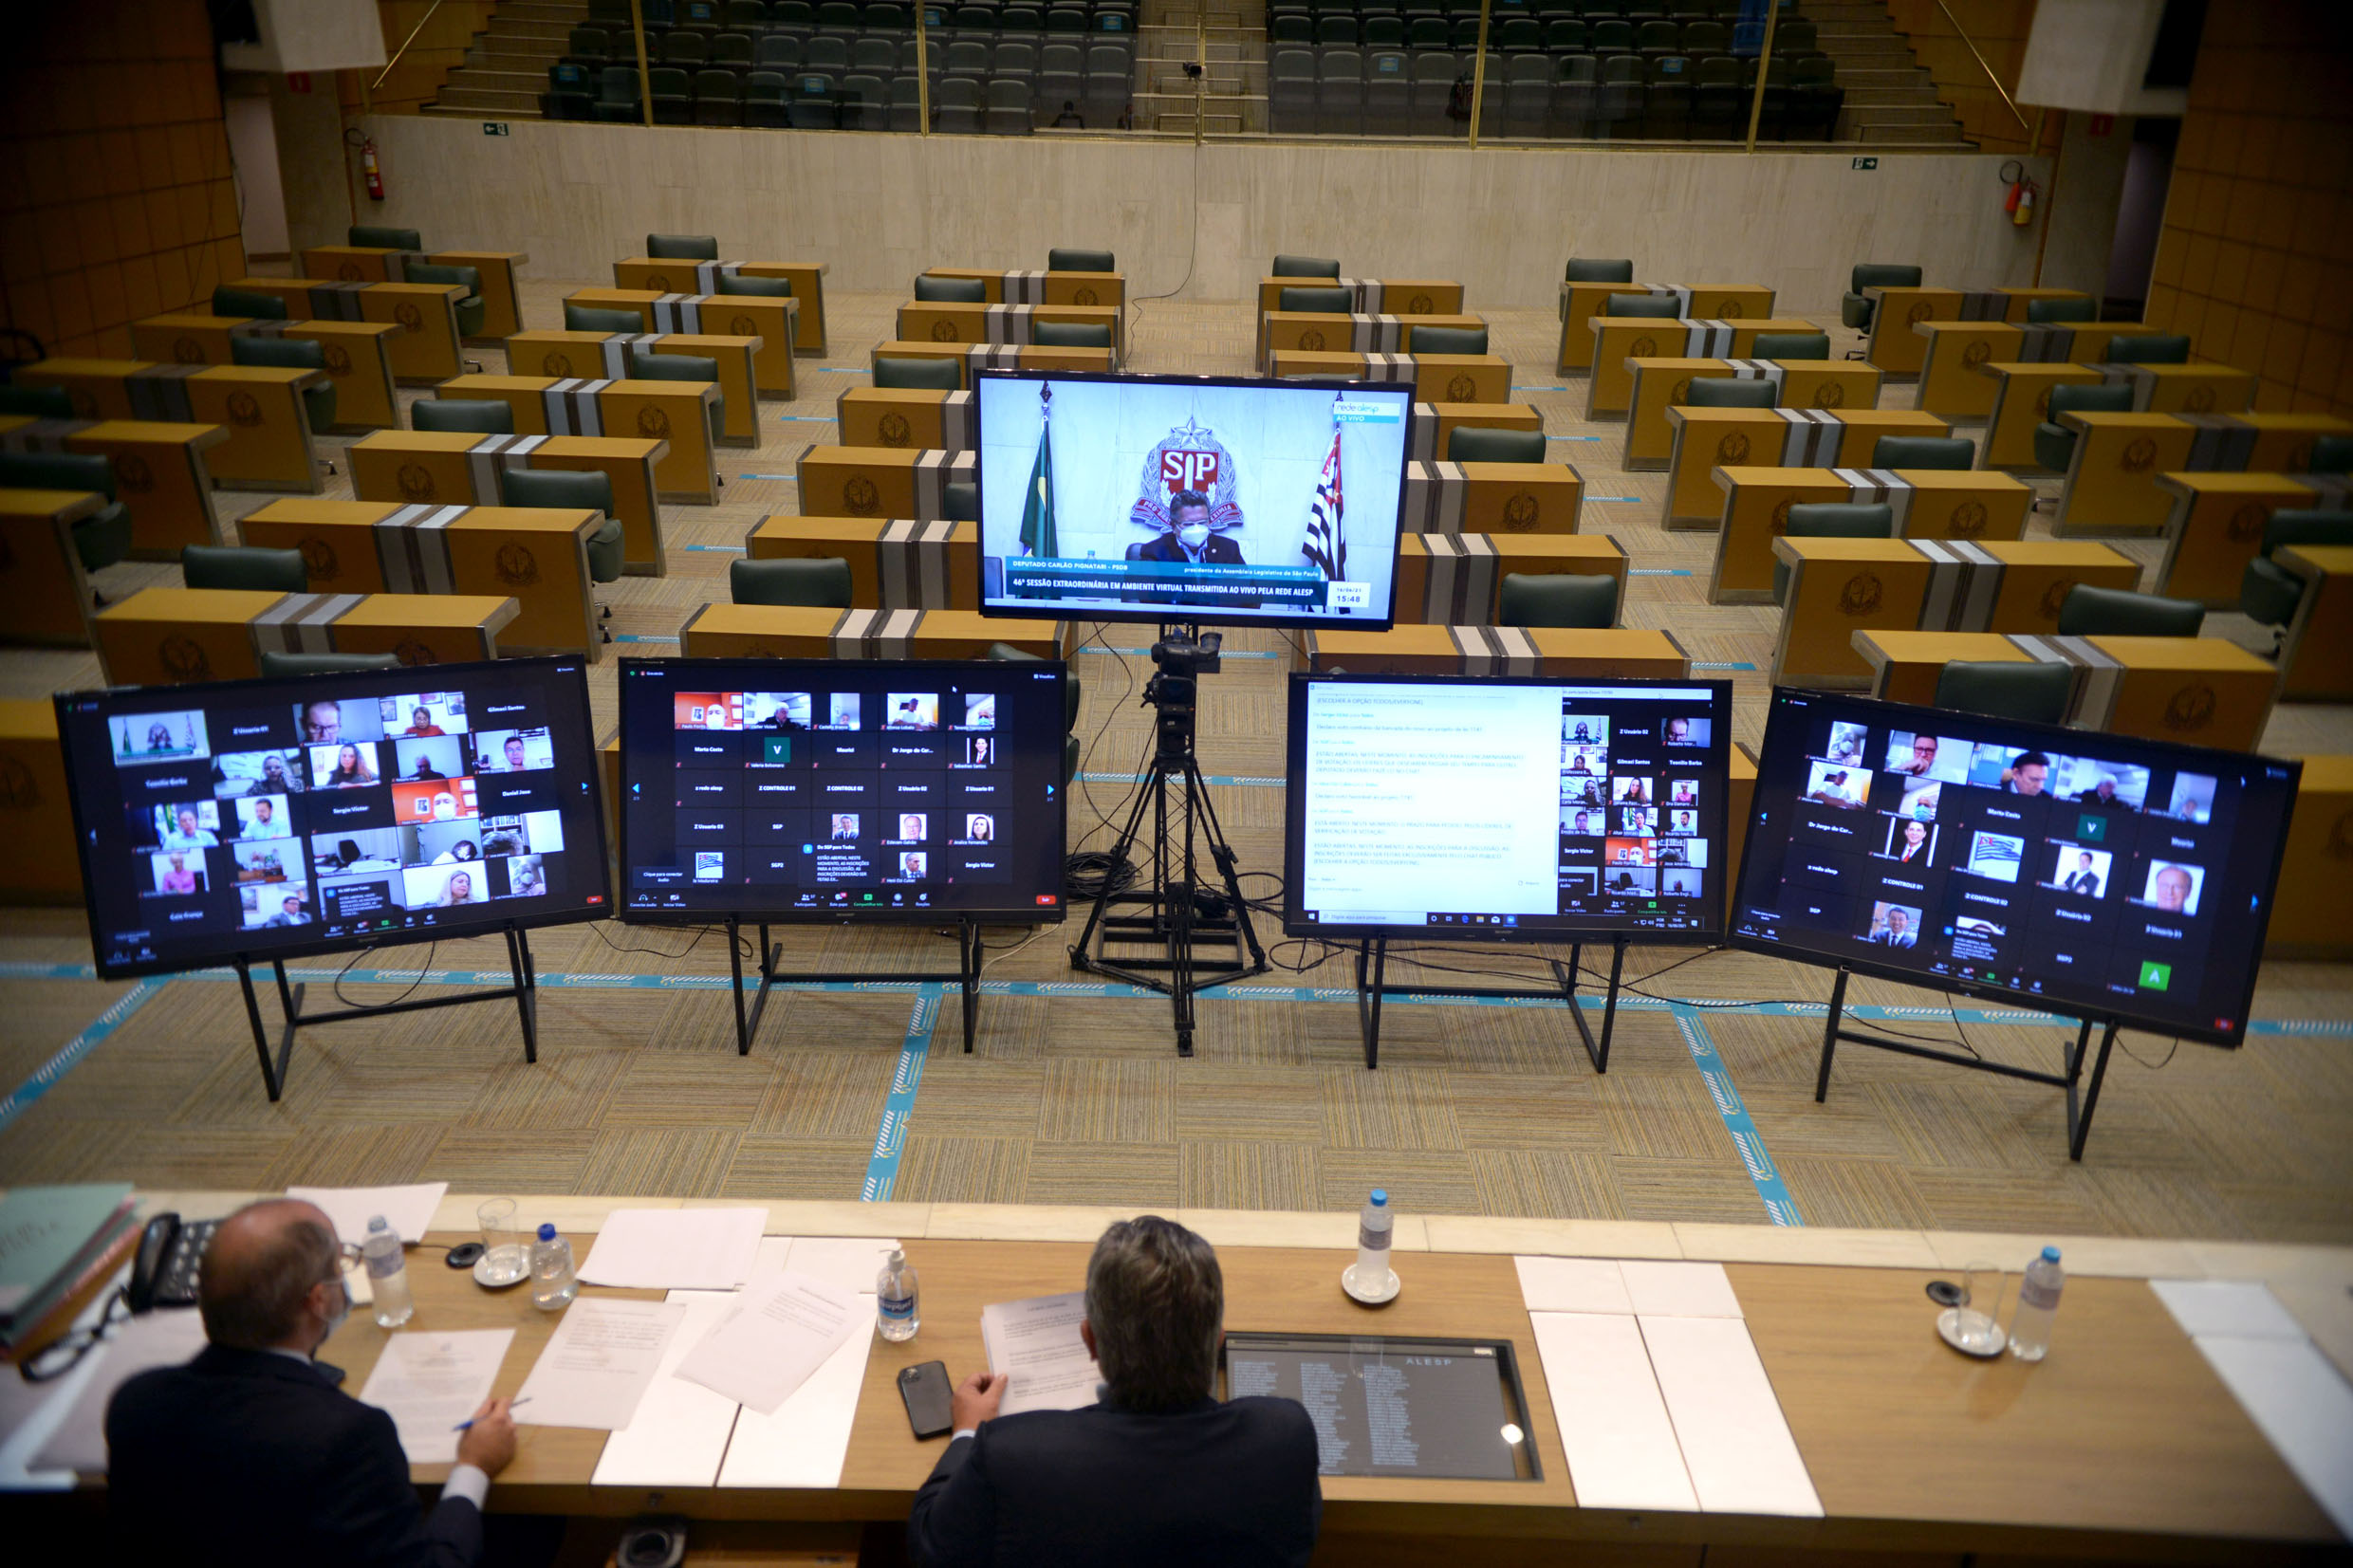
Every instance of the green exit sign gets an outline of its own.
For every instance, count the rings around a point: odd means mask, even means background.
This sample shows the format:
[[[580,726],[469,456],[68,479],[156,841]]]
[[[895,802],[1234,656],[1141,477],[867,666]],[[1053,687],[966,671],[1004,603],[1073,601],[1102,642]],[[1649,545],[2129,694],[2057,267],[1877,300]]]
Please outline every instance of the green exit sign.
[[[1858,171],[1875,171],[1879,165],[1879,158],[1875,157],[1857,157],[1852,159],[1851,168]]]
[[[486,121],[481,123],[484,136],[504,137],[510,135],[509,122],[497,121]]]

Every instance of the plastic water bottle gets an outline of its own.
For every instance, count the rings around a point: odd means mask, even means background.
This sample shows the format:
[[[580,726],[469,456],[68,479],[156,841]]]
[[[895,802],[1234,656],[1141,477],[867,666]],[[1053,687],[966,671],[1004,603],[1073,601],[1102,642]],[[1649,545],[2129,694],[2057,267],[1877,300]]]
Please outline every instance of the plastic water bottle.
[[[2065,1281],[2058,1247],[2045,1246],[2038,1257],[2029,1263],[2022,1282],[2010,1334],[2009,1349],[2022,1360],[2032,1362],[2044,1359],[2049,1347],[2050,1326],[2058,1307]]]
[[[914,1338],[919,1326],[919,1285],[916,1270],[905,1263],[903,1250],[895,1248],[878,1276],[878,1332],[883,1339],[896,1342]]]
[[[548,1311],[561,1310],[576,1297],[578,1286],[570,1245],[550,1222],[540,1225],[531,1252],[532,1298],[534,1307]]]
[[[372,1217],[362,1245],[362,1253],[373,1294],[373,1314],[380,1326],[390,1329],[403,1325],[414,1314],[413,1293],[406,1276],[401,1239],[382,1215]]]
[[[1353,1271],[1360,1287],[1368,1292],[1380,1291],[1390,1272],[1390,1256],[1394,1217],[1384,1190],[1374,1189],[1361,1212],[1358,1259]]]

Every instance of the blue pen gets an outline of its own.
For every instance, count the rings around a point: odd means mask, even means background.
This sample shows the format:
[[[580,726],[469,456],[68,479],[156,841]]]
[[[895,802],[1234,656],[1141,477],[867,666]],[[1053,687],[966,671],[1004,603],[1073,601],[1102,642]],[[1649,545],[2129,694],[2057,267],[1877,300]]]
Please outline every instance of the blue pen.
[[[458,1431],[464,1431],[470,1430],[474,1424],[474,1420],[471,1418],[456,1425],[452,1430]],[[529,1401],[529,1396],[516,1400],[510,1406],[510,1410]]]

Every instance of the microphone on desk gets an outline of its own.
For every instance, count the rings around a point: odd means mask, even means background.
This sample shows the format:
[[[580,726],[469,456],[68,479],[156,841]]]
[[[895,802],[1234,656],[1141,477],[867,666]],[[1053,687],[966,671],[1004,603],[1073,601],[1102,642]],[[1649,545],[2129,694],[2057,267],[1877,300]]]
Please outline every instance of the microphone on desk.
[[[453,1428],[453,1431],[464,1431],[470,1430],[475,1423],[474,1418],[470,1418]],[[510,1407],[510,1411],[522,1404],[530,1402],[530,1397],[527,1396],[513,1401]]]

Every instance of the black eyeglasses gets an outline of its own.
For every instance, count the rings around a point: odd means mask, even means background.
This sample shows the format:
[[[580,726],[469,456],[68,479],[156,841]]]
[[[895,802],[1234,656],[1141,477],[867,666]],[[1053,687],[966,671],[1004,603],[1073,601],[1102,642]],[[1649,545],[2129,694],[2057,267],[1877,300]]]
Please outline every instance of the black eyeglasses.
[[[106,1337],[113,1328],[132,1317],[126,1289],[118,1289],[107,1301],[97,1320],[87,1326],[72,1330],[19,1363],[20,1375],[28,1382],[38,1383],[52,1380],[72,1370],[97,1345]]]

